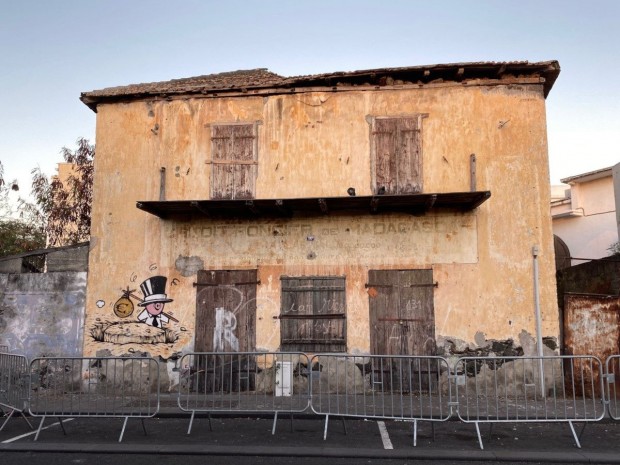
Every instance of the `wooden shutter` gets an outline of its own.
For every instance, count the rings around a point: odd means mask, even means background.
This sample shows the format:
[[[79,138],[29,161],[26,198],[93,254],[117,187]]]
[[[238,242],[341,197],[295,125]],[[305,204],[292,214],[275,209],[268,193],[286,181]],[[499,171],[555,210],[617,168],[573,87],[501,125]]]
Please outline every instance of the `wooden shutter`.
[[[281,349],[293,351],[324,352],[346,352],[346,290],[344,277],[282,277],[281,310],[280,318],[281,324]]]
[[[413,117],[391,118],[374,118],[371,126],[372,136],[372,145],[374,165],[374,189],[376,193],[382,191],[386,194],[395,194],[418,193],[422,191],[421,150],[420,124],[421,116]]]
[[[257,172],[256,141],[256,124],[230,124],[226,125],[212,125],[212,199],[250,199],[255,197],[255,184]]]

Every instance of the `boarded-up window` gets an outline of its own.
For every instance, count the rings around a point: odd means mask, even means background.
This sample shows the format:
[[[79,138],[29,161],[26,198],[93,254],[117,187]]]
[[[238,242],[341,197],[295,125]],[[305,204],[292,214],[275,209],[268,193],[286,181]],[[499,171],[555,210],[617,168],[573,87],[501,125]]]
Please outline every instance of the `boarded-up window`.
[[[281,320],[281,351],[326,352],[346,352],[346,290],[344,277],[324,277],[281,277],[282,290],[280,322]]]
[[[255,185],[257,173],[257,125],[253,123],[214,125],[211,128],[212,150],[212,190],[211,195],[212,199],[250,199],[255,197]]]
[[[371,150],[373,186],[374,192],[378,194],[409,194],[422,192],[422,185],[421,122],[424,115],[416,115],[409,117],[376,117],[371,119]]]

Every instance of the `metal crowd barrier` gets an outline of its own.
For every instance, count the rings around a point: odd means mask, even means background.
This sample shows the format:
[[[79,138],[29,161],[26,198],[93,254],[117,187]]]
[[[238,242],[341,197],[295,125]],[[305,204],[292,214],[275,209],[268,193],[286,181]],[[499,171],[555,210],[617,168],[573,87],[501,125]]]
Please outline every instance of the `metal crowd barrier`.
[[[581,422],[585,424],[601,420],[605,414],[603,398],[603,377],[602,364],[598,358],[591,356],[552,356],[548,357],[462,357],[455,363],[456,393],[456,402],[458,406],[458,416],[461,421],[475,424],[480,447],[484,449],[479,427],[479,423],[518,422],[568,422],[577,446],[581,446],[572,422]]]
[[[618,398],[620,391],[620,355],[612,355],[607,358],[606,363],[605,377],[606,385],[606,392],[605,390],[608,413],[611,418],[616,421],[620,420],[620,401]]]
[[[30,401],[29,412],[33,416],[42,418],[34,440],[38,439],[46,417],[57,417],[64,434],[66,434],[61,418],[70,417],[119,417],[125,419],[119,439],[121,443],[129,418],[141,418],[144,433],[147,434],[143,419],[153,417],[158,413],[160,404],[159,365],[155,359],[142,357],[98,357],[88,358],[71,357],[67,358],[35,358],[30,364]]]
[[[417,441],[417,421],[435,422],[448,420],[451,415],[451,387],[448,381],[450,371],[448,363],[444,358],[432,356],[360,356],[340,354],[319,354],[311,358],[311,408],[316,414],[325,416],[324,439],[327,435],[329,416],[401,420],[411,421],[413,425],[413,446]]]
[[[187,433],[190,435],[196,412],[208,413],[210,429],[212,413],[264,413],[274,414],[272,433],[274,435],[279,412],[291,414],[304,412],[308,409],[310,401],[308,376],[309,370],[308,356],[302,353],[262,352],[245,352],[213,353],[190,353],[183,356],[180,362],[180,385],[178,395],[178,405],[181,410],[192,413]]]
[[[29,394],[28,387],[28,360],[23,356],[10,354],[5,352],[0,352],[0,407],[6,418],[0,427],[1,432],[16,411],[25,419],[32,430],[32,425],[24,414],[24,412],[27,408]],[[4,408],[8,409],[8,413],[4,413]]]

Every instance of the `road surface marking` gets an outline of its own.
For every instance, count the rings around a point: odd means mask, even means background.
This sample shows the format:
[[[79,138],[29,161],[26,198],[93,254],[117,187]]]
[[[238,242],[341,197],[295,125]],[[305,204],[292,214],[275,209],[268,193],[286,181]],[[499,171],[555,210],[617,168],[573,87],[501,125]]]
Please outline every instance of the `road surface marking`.
[[[384,448],[385,449],[393,449],[393,446],[390,439],[384,422],[383,421],[379,421],[377,422],[379,429]]]
[[[30,432],[1,442],[4,444],[5,443],[10,443],[29,436],[36,434],[37,431],[32,431]],[[44,430],[60,424],[61,423],[57,422],[42,428],[41,430]],[[63,423],[74,420],[72,419],[74,418],[71,418],[64,420]]]

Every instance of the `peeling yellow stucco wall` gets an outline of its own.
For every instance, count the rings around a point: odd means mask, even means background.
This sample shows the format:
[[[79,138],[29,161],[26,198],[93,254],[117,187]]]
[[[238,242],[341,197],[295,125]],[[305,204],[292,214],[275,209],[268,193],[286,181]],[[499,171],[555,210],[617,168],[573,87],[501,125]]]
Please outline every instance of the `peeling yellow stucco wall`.
[[[532,246],[539,246],[540,292],[544,336],[559,336],[551,223],[549,212],[549,181],[544,97],[541,85],[481,86],[446,85],[383,90],[293,93],[285,95],[195,98],[100,104],[97,109],[97,148],[84,345],[85,357],[104,350],[116,355],[139,351],[168,358],[177,353],[192,351],[196,320],[196,276],[188,262],[205,269],[258,269],[256,348],[274,350],[279,347],[280,276],[346,275],[347,345],[349,352],[369,352],[368,294],[365,288],[369,269],[433,268],[436,335],[473,342],[479,332],[489,339],[517,339],[522,330],[535,334]],[[470,156],[476,154],[476,190],[490,190],[493,196],[472,213],[431,213],[420,218],[407,215],[340,215],[286,220],[230,221],[190,218],[160,219],[136,208],[136,201],[160,200],[160,179],[164,168],[166,200],[197,200],[210,198],[211,155],[210,124],[258,121],[258,172],[255,198],[345,197],[347,187],[354,187],[359,195],[371,195],[371,166],[368,116],[403,116],[422,114],[423,193],[465,192],[470,190]],[[141,282],[158,275],[167,277],[165,311],[177,321],[169,320],[170,342],[153,341],[146,332],[136,343],[129,335],[109,341],[95,340],[92,328],[138,320]],[[116,316],[114,306],[125,291],[133,291],[134,313],[124,318]]]

